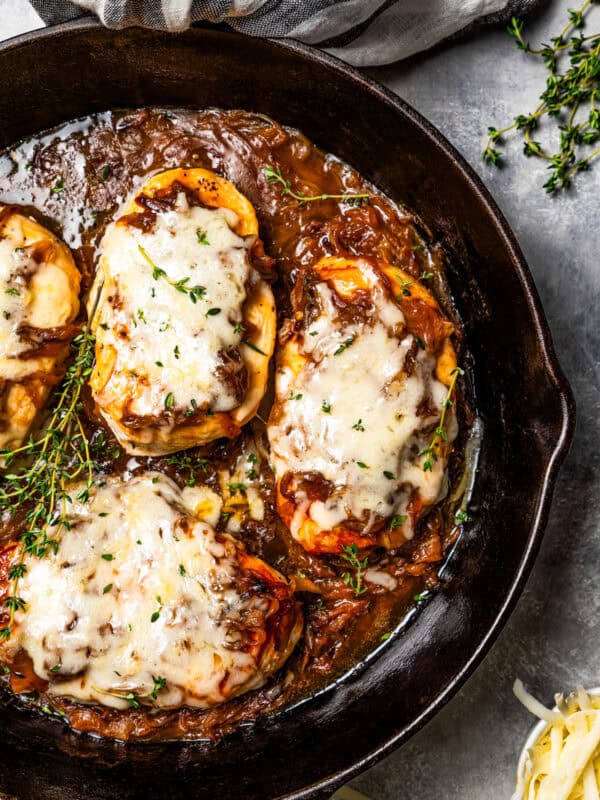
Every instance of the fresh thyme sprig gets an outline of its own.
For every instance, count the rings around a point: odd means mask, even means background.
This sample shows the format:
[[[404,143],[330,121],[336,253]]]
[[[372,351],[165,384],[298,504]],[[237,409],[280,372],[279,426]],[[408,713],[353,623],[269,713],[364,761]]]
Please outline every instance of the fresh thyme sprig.
[[[167,462],[168,465],[175,466],[180,473],[184,471],[187,471],[186,485],[191,486],[195,486],[197,482],[197,470],[205,474],[210,468],[210,460],[204,457],[190,454],[189,452],[182,451],[169,455]]]
[[[128,702],[131,708],[140,708],[141,704],[141,700],[149,699],[155,702],[158,698],[158,693],[166,687],[167,683],[166,679],[160,676],[152,676],[153,680],[153,688],[149,691],[142,694],[131,692],[116,692],[108,690],[104,690],[96,686],[92,687],[96,692],[117,698]]]
[[[11,638],[16,612],[26,610],[25,601],[18,595],[19,581],[27,572],[25,561],[27,555],[43,558],[49,551],[57,552],[60,532],[70,526],[67,517],[68,485],[75,481],[83,481],[83,487],[77,494],[77,500],[86,500],[93,484],[94,466],[89,444],[81,419],[80,393],[93,368],[95,339],[90,330],[88,322],[84,331],[72,340],[74,359],[68,368],[50,409],[48,421],[37,438],[30,436],[26,444],[14,450],[1,450],[0,455],[8,469],[13,463],[24,462],[13,471],[4,475],[0,489],[0,513],[14,517],[21,508],[26,507],[19,559],[11,566],[8,576],[12,588],[2,604],[11,611],[8,622],[0,631],[0,641]]]
[[[538,49],[533,49],[523,37],[523,22],[513,17],[507,30],[519,49],[542,59],[548,71],[545,89],[540,97],[541,101],[532,113],[515,116],[513,123],[503,128],[488,127],[488,142],[482,154],[483,160],[495,166],[502,165],[504,154],[498,148],[506,134],[512,131],[522,131],[524,139],[523,152],[525,156],[539,158],[547,162],[551,174],[543,186],[549,194],[569,187],[577,174],[588,170],[592,161],[600,156],[600,146],[589,150],[600,141],[600,32],[584,37],[585,15],[598,0],[586,0],[579,10],[570,9],[568,23],[558,36],[552,37],[551,44],[544,44]],[[542,144],[531,137],[544,116],[558,121],[559,143],[557,153],[548,152]],[[565,70],[560,68],[568,57],[568,66]]]
[[[368,556],[361,560],[359,557],[357,545],[354,542],[350,545],[342,545],[343,553],[342,558],[348,562],[355,570],[354,576],[348,572],[344,573],[343,578],[344,582],[352,588],[357,597],[368,590],[363,583],[363,573],[368,564]]]
[[[268,166],[263,171],[269,184],[281,184],[283,188],[281,192],[282,196],[288,195],[295,199],[301,206],[309,202],[331,199],[339,199],[345,202],[357,205],[369,202],[369,193],[349,193],[333,194],[307,195],[300,191],[297,192],[291,189],[291,180],[284,178],[280,167],[275,168]]]
[[[192,303],[196,304],[198,299],[203,299],[207,288],[199,285],[192,287],[188,285],[189,281],[189,277],[184,278],[177,281],[172,281],[164,270],[155,263],[142,245],[138,244],[138,250],[143,257],[152,268],[152,276],[154,280],[163,279],[180,293],[187,294]],[[208,242],[201,242],[201,244],[208,244]]]
[[[447,411],[453,404],[453,397],[458,377],[464,375],[464,371],[461,368],[457,367],[450,373],[451,379],[446,397],[443,404],[440,419],[438,424],[434,430],[430,444],[426,447],[419,451],[418,456],[426,456],[422,467],[424,472],[433,471],[433,463],[438,461],[438,450],[442,441],[447,441],[446,419]]]

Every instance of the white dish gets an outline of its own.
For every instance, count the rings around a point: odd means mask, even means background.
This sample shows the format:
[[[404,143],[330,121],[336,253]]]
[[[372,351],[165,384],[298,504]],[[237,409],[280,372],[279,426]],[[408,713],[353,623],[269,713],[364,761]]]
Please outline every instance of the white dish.
[[[518,793],[519,783],[525,780],[525,773],[528,755],[529,750],[538,742],[550,727],[551,723],[541,719],[531,730],[524,744],[520,754],[517,767],[516,782],[516,788],[510,800],[522,800],[522,794]],[[595,687],[585,690],[588,695],[593,696],[600,696],[600,687]],[[552,709],[558,711],[556,704]]]

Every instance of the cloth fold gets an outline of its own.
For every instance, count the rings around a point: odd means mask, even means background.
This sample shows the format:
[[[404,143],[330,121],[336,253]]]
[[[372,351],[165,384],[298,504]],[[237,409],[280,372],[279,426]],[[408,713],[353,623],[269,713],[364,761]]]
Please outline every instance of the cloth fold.
[[[215,23],[225,22],[236,31],[258,37],[289,37],[320,47],[353,65],[362,67],[388,64],[426,49],[476,23],[501,21],[515,14],[526,14],[540,0],[29,0],[46,24],[55,24],[89,13],[95,13],[107,27],[121,28],[133,25],[177,31],[185,29],[195,22],[204,21]]]

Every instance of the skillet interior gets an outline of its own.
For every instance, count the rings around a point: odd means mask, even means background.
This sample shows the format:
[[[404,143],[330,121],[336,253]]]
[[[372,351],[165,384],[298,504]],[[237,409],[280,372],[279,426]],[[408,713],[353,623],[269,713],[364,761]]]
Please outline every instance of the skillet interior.
[[[319,146],[342,157],[391,196],[419,213],[449,253],[448,279],[465,324],[478,406],[486,431],[471,508],[472,519],[444,573],[440,591],[402,635],[335,688],[299,707],[240,731],[214,748],[188,742],[130,747],[71,735],[55,724],[10,707],[1,711],[0,790],[22,798],[148,798],[213,797],[217,791],[229,798],[321,797],[409,736],[447,700],[475,666],[499,630],[522,587],[538,547],[547,514],[553,477],[568,444],[573,422],[573,400],[555,359],[537,296],[519,250],[503,218],[475,176],[440,135],[407,106],[346,67],[303,46],[249,39],[215,30],[196,29],[177,36],[135,29],[113,33],[85,20],[23,37],[0,48],[0,68],[5,81],[0,101],[0,147],[58,122],[108,108],[152,105],[237,107],[265,113],[284,124],[298,127]]]

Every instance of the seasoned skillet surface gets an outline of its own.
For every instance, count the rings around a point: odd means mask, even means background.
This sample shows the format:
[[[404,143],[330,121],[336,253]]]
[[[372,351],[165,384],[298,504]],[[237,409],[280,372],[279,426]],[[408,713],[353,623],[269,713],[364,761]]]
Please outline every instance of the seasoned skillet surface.
[[[441,251],[427,246],[427,231],[408,211],[398,208],[345,164],[321,152],[299,132],[286,129],[266,117],[241,111],[210,110],[201,112],[146,109],[139,111],[106,113],[81,120],[17,145],[0,161],[0,199],[23,205],[65,239],[73,250],[88,288],[93,277],[98,245],[106,226],[126,197],[152,173],[175,167],[207,167],[228,178],[255,205],[266,252],[275,259],[274,286],[280,318],[288,312],[290,291],[299,269],[309,268],[325,255],[376,257],[398,265],[417,279],[424,271],[434,273],[430,282],[441,305],[457,327],[456,343],[460,354],[461,329],[443,278]],[[269,466],[264,424],[258,419],[237,439],[167,457],[130,459],[102,424],[88,395],[85,399],[86,423],[95,459],[101,471],[131,474],[151,468],[166,472],[182,486],[203,483],[222,493],[223,478],[240,458],[257,449],[260,459],[248,461],[247,483],[258,488],[265,505],[264,521],[258,522],[245,513],[243,493],[226,498],[240,522],[237,534],[249,550],[297,581],[301,590],[315,584],[320,591],[300,591],[306,616],[305,633],[289,663],[264,688],[212,710],[151,711],[137,708],[124,712],[52,699],[52,706],[77,729],[117,738],[218,738],[236,726],[312,693],[328,684],[381,643],[422,593],[436,586],[438,567],[459,533],[449,503],[433,509],[422,522],[414,539],[393,553],[377,550],[369,555],[369,565],[387,567],[398,580],[397,589],[389,591],[368,582],[366,592],[358,596],[344,578],[350,566],[342,557],[312,557],[296,544],[274,511],[273,476]],[[301,204],[266,179],[264,168],[279,168],[308,194],[370,193],[369,204],[358,205],[340,199]],[[451,487],[457,483],[463,468],[461,451],[472,418],[465,402],[458,402],[461,436],[450,464]],[[2,542],[14,536],[20,519],[2,529]],[[232,520],[225,515],[217,527],[226,531]],[[260,413],[266,419],[270,404],[268,397]]]

